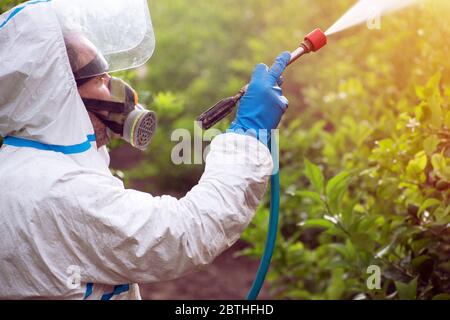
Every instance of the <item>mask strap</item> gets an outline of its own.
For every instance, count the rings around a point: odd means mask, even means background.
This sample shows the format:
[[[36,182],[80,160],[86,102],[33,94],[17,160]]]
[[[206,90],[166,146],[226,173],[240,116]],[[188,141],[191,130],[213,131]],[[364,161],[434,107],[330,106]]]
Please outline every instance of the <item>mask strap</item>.
[[[111,121],[105,116],[95,111],[90,111],[92,112],[103,122],[105,126],[106,126],[115,133],[121,135],[123,134],[123,128],[124,128],[123,124],[120,124],[113,121]]]
[[[83,102],[88,110],[93,111],[106,111],[116,113],[123,113],[125,109],[125,107],[124,103],[101,100],[93,99],[82,98]]]

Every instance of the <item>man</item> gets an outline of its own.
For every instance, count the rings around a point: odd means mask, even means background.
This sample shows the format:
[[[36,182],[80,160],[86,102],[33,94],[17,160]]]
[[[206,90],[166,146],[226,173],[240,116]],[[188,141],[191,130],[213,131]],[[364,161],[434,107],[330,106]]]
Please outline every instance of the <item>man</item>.
[[[204,173],[197,185],[180,200],[169,196],[155,197],[149,194],[124,188],[123,184],[108,171],[109,157],[105,148],[114,110],[103,111],[97,106],[87,106],[85,101],[111,101],[111,77],[107,72],[77,79],[77,74],[100,55],[89,41],[68,35],[65,42],[58,22],[49,3],[41,2],[26,7],[0,28],[0,55],[0,134],[5,138],[0,154],[0,298],[13,299],[140,299],[138,284],[174,279],[209,264],[222,252],[236,242],[251,220],[265,190],[273,165],[269,149],[251,133],[276,128],[287,106],[287,102],[276,83],[290,59],[289,53],[282,53],[270,69],[262,64],[256,66],[248,92],[242,99],[235,120],[227,133],[218,136],[212,141]],[[114,120],[124,130],[124,124]]]

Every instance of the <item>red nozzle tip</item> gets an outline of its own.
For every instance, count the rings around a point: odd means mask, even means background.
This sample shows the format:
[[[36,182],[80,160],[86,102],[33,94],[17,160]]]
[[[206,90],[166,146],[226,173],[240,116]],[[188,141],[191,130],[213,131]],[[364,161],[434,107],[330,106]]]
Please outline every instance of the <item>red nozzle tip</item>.
[[[305,40],[308,40],[312,45],[312,51],[315,52],[322,48],[323,47],[327,44],[327,36],[323,33],[321,29],[318,28],[313,31],[305,37]]]

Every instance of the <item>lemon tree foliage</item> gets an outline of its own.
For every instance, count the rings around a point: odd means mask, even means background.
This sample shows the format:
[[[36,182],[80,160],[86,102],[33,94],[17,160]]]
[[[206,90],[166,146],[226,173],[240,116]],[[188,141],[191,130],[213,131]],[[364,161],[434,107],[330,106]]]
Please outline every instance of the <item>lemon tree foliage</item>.
[[[443,17],[450,13],[449,1],[432,1],[381,19],[380,29],[369,30],[364,24],[329,38],[329,45],[316,54],[304,57],[286,70],[283,90],[291,103],[280,127],[281,192],[281,219],[279,236],[268,279],[274,297],[290,299],[450,299],[450,59],[450,26]],[[125,174],[127,185],[157,194],[170,192],[180,196],[196,184],[203,168],[198,165],[175,166],[170,159],[171,150],[178,141],[170,141],[172,131],[177,128],[193,129],[193,122],[198,114],[221,98],[234,94],[247,81],[255,64],[262,61],[270,63],[280,51],[294,49],[306,34],[316,27],[327,28],[353,4],[354,0],[296,0],[203,1],[167,0],[150,2],[157,40],[157,49],[147,68],[120,74],[139,90],[142,102],[159,113],[159,129],[152,146]],[[268,220],[268,198],[267,197],[243,237],[250,245],[242,254],[260,258],[264,247]],[[0,6],[0,11],[4,11],[18,1],[5,1]],[[218,128],[227,128],[226,120]],[[379,268],[379,275],[370,271]],[[119,149],[127,146],[115,143]]]
[[[328,46],[315,56],[307,57],[287,71],[285,90],[290,101],[289,111],[280,131],[282,196],[281,203],[281,230],[269,277],[275,296],[281,298],[308,299],[448,299],[450,291],[450,217],[449,195],[450,125],[449,121],[450,83],[449,43],[450,27],[439,18],[442,12],[449,12],[449,4],[434,2],[381,19],[381,30],[368,30],[363,26],[332,37]],[[265,17],[266,28],[256,41],[263,43],[277,37],[280,47],[286,47],[302,34],[315,26],[327,26],[329,19],[348,7],[349,1],[335,1],[329,9],[324,1],[317,1],[310,13],[304,13],[304,19],[285,20],[283,25],[276,24],[277,19],[282,19],[282,12],[294,11],[299,2],[283,1],[276,11]],[[262,253],[268,213],[267,205],[260,208],[252,225],[245,233],[245,240],[255,245],[245,252],[256,257]],[[370,266],[380,267],[380,288],[367,286],[371,273],[367,271]],[[271,57],[273,48],[255,47],[255,56]]]

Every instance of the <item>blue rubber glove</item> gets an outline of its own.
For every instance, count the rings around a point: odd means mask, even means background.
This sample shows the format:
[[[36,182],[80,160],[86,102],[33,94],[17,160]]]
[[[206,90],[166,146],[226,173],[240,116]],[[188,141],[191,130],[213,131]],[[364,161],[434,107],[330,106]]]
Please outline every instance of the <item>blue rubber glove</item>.
[[[263,129],[267,130],[267,141],[261,141],[265,143],[270,140],[270,130],[276,129],[284,113],[288,106],[288,100],[282,95],[282,91],[279,85],[281,76],[287,65],[290,60],[291,56],[289,52],[284,52],[278,56],[270,69],[264,64],[258,64],[253,73],[252,78],[247,91],[240,101],[235,119],[232,123],[228,131],[245,134],[255,135],[259,138],[259,130]]]

